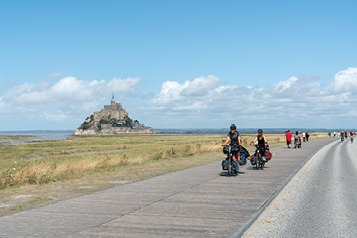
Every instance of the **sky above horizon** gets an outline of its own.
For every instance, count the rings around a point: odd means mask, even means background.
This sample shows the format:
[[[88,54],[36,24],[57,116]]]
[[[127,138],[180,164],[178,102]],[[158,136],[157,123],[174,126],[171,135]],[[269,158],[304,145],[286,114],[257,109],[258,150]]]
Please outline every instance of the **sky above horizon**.
[[[357,104],[357,30],[356,1],[203,1],[122,1],[118,0],[94,1],[15,1],[0,1],[0,131],[25,130],[73,130],[81,125],[85,118],[109,104],[114,90],[116,101],[121,103],[131,118],[154,128],[227,128],[233,123],[242,128],[356,128]]]

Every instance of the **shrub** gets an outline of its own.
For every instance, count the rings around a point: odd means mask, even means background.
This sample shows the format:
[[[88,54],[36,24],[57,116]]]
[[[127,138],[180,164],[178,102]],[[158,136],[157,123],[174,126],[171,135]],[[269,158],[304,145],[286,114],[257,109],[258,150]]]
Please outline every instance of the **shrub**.
[[[191,151],[191,146],[190,145],[186,145],[186,146],[183,152],[185,154],[189,154]]]
[[[164,153],[161,149],[159,152],[154,154],[152,158],[154,160],[159,160],[163,159],[164,155],[163,157]]]

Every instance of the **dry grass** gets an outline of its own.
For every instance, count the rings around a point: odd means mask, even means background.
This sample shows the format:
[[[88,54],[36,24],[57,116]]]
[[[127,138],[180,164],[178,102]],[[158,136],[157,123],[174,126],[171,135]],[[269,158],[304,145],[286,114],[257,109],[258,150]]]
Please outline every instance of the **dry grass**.
[[[207,153],[218,150],[220,148],[218,136],[175,136],[154,135],[150,136],[111,136],[91,138],[86,138],[75,140],[52,142],[40,142],[22,145],[0,146],[0,150],[3,156],[0,160],[0,190],[10,186],[17,186],[25,184],[43,184],[52,181],[58,181],[80,177],[86,174],[97,173],[101,173],[115,170],[129,165],[133,166],[139,164],[168,159],[174,157],[178,159],[196,154]],[[50,148],[51,153],[45,152]],[[22,157],[17,155],[21,153]]]
[[[176,160],[198,155],[206,155],[213,152],[217,152],[222,149],[221,144],[225,142],[226,135],[182,135],[178,136],[164,135],[147,135],[143,136],[133,135],[126,135],[124,136],[110,136],[51,142],[41,142],[19,145],[0,145],[0,152],[3,156],[0,160],[0,190],[9,187],[14,187],[26,184],[43,184],[53,181],[61,181],[74,178],[78,178],[87,174],[112,172],[118,170],[122,171],[129,170],[133,170],[140,165],[140,168],[151,167],[153,163],[157,165],[168,166],[163,161],[169,161],[174,158]],[[285,143],[285,139],[283,134],[265,135],[271,147]],[[255,148],[248,144],[254,140],[255,135],[242,135],[243,146],[251,151]],[[312,134],[311,139],[326,137],[324,134]],[[17,155],[21,153],[22,157]]]
[[[35,137],[31,135],[0,135],[0,139],[16,139],[26,137],[24,138],[29,137]]]

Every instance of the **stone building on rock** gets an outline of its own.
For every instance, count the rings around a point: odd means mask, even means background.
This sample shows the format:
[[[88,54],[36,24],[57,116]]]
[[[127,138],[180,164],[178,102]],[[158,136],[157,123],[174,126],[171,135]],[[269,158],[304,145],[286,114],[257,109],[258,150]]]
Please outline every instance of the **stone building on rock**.
[[[95,112],[83,122],[81,126],[75,130],[74,135],[85,135],[108,134],[155,134],[156,132],[151,127],[147,127],[139,123],[136,119],[135,121],[131,119],[126,111],[122,106],[121,103],[116,103],[114,99],[114,93],[110,105],[105,105],[103,109]]]
[[[103,109],[100,111],[94,112],[93,114],[94,118],[94,126],[96,127],[102,123],[99,122],[103,119],[107,119],[108,118],[112,119],[116,119],[118,123],[119,124],[123,125],[123,122],[121,121],[124,121],[125,117],[128,117],[128,113],[126,111],[122,106],[121,103],[116,103],[114,99],[114,94],[113,94],[111,102],[111,105],[105,105]]]

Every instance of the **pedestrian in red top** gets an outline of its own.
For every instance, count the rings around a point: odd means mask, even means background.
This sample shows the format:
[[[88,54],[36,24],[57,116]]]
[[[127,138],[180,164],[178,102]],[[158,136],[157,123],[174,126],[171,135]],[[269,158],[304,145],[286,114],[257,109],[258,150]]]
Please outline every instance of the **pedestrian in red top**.
[[[290,130],[288,130],[288,131],[285,135],[287,143],[287,147],[290,148],[292,135],[290,132]]]

